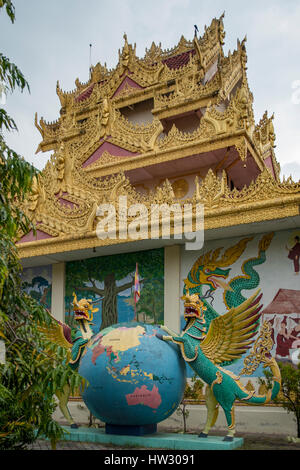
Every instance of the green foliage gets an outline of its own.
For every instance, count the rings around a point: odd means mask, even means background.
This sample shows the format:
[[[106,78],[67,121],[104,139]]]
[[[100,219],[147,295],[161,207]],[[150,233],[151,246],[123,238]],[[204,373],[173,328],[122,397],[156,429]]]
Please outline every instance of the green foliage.
[[[69,384],[72,392],[82,383],[81,377],[67,366],[67,354],[64,349],[49,343],[41,336],[39,325],[49,325],[53,321],[45,309],[35,300],[24,292],[21,287],[21,267],[15,242],[22,231],[27,232],[33,227],[18,205],[30,192],[33,177],[37,175],[37,170],[6,145],[1,129],[16,130],[16,124],[6,111],[0,108],[0,277],[0,338],[4,343],[6,351],[6,363],[0,365],[0,450],[22,449],[40,435],[44,435],[54,442],[62,436],[62,428],[51,418],[56,405],[53,395]],[[12,92],[17,88],[22,91],[29,88],[28,84],[19,69],[0,53],[0,80],[5,86],[6,90]],[[14,6],[10,0],[0,0],[0,14],[6,11],[13,23],[15,16]]]
[[[186,384],[186,386],[184,394],[184,400],[194,400],[198,401],[202,399],[203,397],[203,391],[204,383],[201,381],[197,375],[193,375],[192,379],[191,377],[191,382]]]
[[[157,279],[151,280],[144,282],[141,291],[141,295],[139,300],[137,304],[137,314],[144,314],[145,317],[143,321],[152,320],[154,324],[163,324],[164,318],[163,319],[164,307],[164,281],[162,277],[161,279]]]
[[[0,15],[1,13],[1,8],[3,8],[5,7],[7,15],[8,15],[12,22],[13,23],[14,23],[15,17],[15,8],[11,0],[0,0]]]
[[[9,92],[12,93],[17,87],[21,92],[25,89],[30,90],[29,85],[20,69],[5,56],[0,52],[0,82],[6,94]],[[8,114],[4,109],[0,108],[0,131],[4,128],[9,131],[12,130],[17,130],[17,126],[14,120]],[[13,23],[15,19],[15,10],[14,6],[10,0],[0,0],[0,14],[2,13],[4,6],[7,14]],[[10,149],[6,148],[2,145],[1,152],[8,152],[9,154]]]
[[[95,284],[95,281],[103,282],[112,272],[116,281],[122,280],[130,273],[134,272],[136,268],[136,263],[138,263],[140,278],[156,278],[163,277],[163,250],[150,250],[133,253],[129,253],[121,255],[115,255],[92,258],[80,261],[68,262],[66,276],[67,293],[71,298],[74,288],[80,287],[82,288],[89,283]],[[93,288],[87,288],[85,292],[93,293]],[[97,293],[97,289],[94,289],[94,293]]]
[[[66,350],[46,341],[39,332],[38,326],[46,323],[49,327],[52,319],[36,301],[20,291],[19,296],[23,303],[24,313],[15,314],[7,310],[6,315],[7,319],[3,320],[1,329],[4,336],[6,347],[6,363],[0,366],[1,387],[0,392],[0,449],[21,449],[27,444],[42,435],[55,441],[62,437],[63,432],[61,428],[51,417],[56,407],[54,395],[57,391],[62,391],[67,383],[70,387],[73,394],[82,383],[82,378],[67,366],[68,361]],[[1,406],[2,402],[6,406]]]
[[[289,363],[282,363],[278,362],[281,374],[281,390],[278,396],[274,400],[274,402],[283,406],[283,408],[290,412],[294,413],[295,418],[297,425],[297,437],[300,438],[300,363],[297,367],[292,365]],[[264,371],[266,381],[262,378],[259,383],[266,385],[268,389],[272,389],[273,383],[272,377],[273,377],[272,373],[268,370]]]
[[[187,420],[189,416],[189,411],[187,408],[187,406],[191,400],[198,401],[202,399],[203,395],[202,391],[204,384],[197,375],[194,375],[189,383],[188,381],[186,384],[183,398],[177,410],[177,414],[181,416],[183,420],[183,432],[186,433],[187,431]]]

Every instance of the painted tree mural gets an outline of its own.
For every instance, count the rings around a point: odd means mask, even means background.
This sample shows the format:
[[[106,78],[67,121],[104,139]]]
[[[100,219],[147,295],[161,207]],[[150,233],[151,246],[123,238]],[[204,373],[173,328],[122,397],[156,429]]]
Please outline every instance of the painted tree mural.
[[[42,266],[40,267],[28,268],[24,268],[21,276],[22,286],[22,290],[36,300],[46,308],[51,310],[51,295],[52,289],[51,280],[52,276],[51,271],[51,266]]]
[[[163,322],[164,298],[164,279],[153,279],[155,280],[145,281],[142,288],[140,300],[137,305],[137,311],[138,319],[144,322],[149,322],[149,320],[155,324],[162,324]]]
[[[164,249],[153,250],[107,256],[93,258],[67,263],[66,270],[66,312],[68,312],[70,304],[72,300],[72,293],[75,291],[78,296],[89,298],[96,302],[101,300],[102,306],[102,320],[100,328],[101,330],[113,324],[118,323],[118,296],[134,286],[134,274],[137,262],[138,266],[141,286],[141,296],[138,306],[138,313],[144,305],[146,315],[150,315],[151,304],[153,307],[153,318],[161,318],[163,314],[163,289],[164,263]]]

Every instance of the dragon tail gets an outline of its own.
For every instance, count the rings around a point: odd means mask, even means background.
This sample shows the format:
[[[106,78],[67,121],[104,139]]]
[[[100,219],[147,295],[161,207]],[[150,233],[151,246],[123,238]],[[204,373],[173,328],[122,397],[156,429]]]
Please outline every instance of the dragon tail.
[[[245,301],[245,297],[242,295],[242,291],[247,290],[251,290],[257,288],[260,282],[260,277],[255,267],[265,263],[266,259],[266,253],[274,237],[274,233],[270,233],[263,236],[259,243],[258,250],[258,256],[245,260],[242,266],[243,275],[239,275],[235,277],[228,283],[231,289],[229,290],[225,290],[223,295],[225,305],[229,308],[235,307]]]
[[[281,375],[279,367],[275,359],[271,357],[271,360],[266,363],[264,367],[269,367],[273,375],[273,385],[272,389],[268,390],[264,395],[258,395],[253,392],[248,393],[245,389],[240,388],[238,395],[239,399],[250,404],[267,404],[277,396],[280,390],[281,382]]]

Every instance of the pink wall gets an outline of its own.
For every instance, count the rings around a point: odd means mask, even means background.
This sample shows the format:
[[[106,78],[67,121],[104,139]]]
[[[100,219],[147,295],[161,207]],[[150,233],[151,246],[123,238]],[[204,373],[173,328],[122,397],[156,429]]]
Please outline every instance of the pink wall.
[[[42,231],[37,229],[36,231],[36,235],[35,236],[32,229],[28,234],[27,234],[22,237],[17,243],[17,244],[41,240],[50,238],[54,238],[52,236]]]
[[[112,98],[117,96],[117,95],[121,93],[125,86],[127,85],[132,88],[140,89],[144,89],[134,81],[127,76],[125,78],[119,87],[115,92]]]
[[[110,143],[110,142],[105,141],[82,165],[84,168],[90,165],[100,159],[103,153],[106,151],[109,153],[113,156],[117,156],[124,157],[138,155],[137,153],[134,153],[115,145]]]
[[[273,175],[275,178],[275,173],[272,161],[272,157],[270,156],[265,159],[265,164],[267,168],[271,169]]]

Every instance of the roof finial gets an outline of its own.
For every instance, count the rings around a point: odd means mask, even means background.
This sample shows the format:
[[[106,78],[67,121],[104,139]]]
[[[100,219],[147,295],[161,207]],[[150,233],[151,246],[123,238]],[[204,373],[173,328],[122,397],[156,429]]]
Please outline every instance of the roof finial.
[[[198,25],[194,25],[194,36],[197,36],[197,34],[199,31],[198,27],[196,26]]]
[[[119,56],[122,64],[126,69],[128,66],[130,55],[130,51],[127,38],[127,34],[125,32],[123,36],[125,43],[126,44],[124,44],[122,53],[121,55],[119,51]]]

